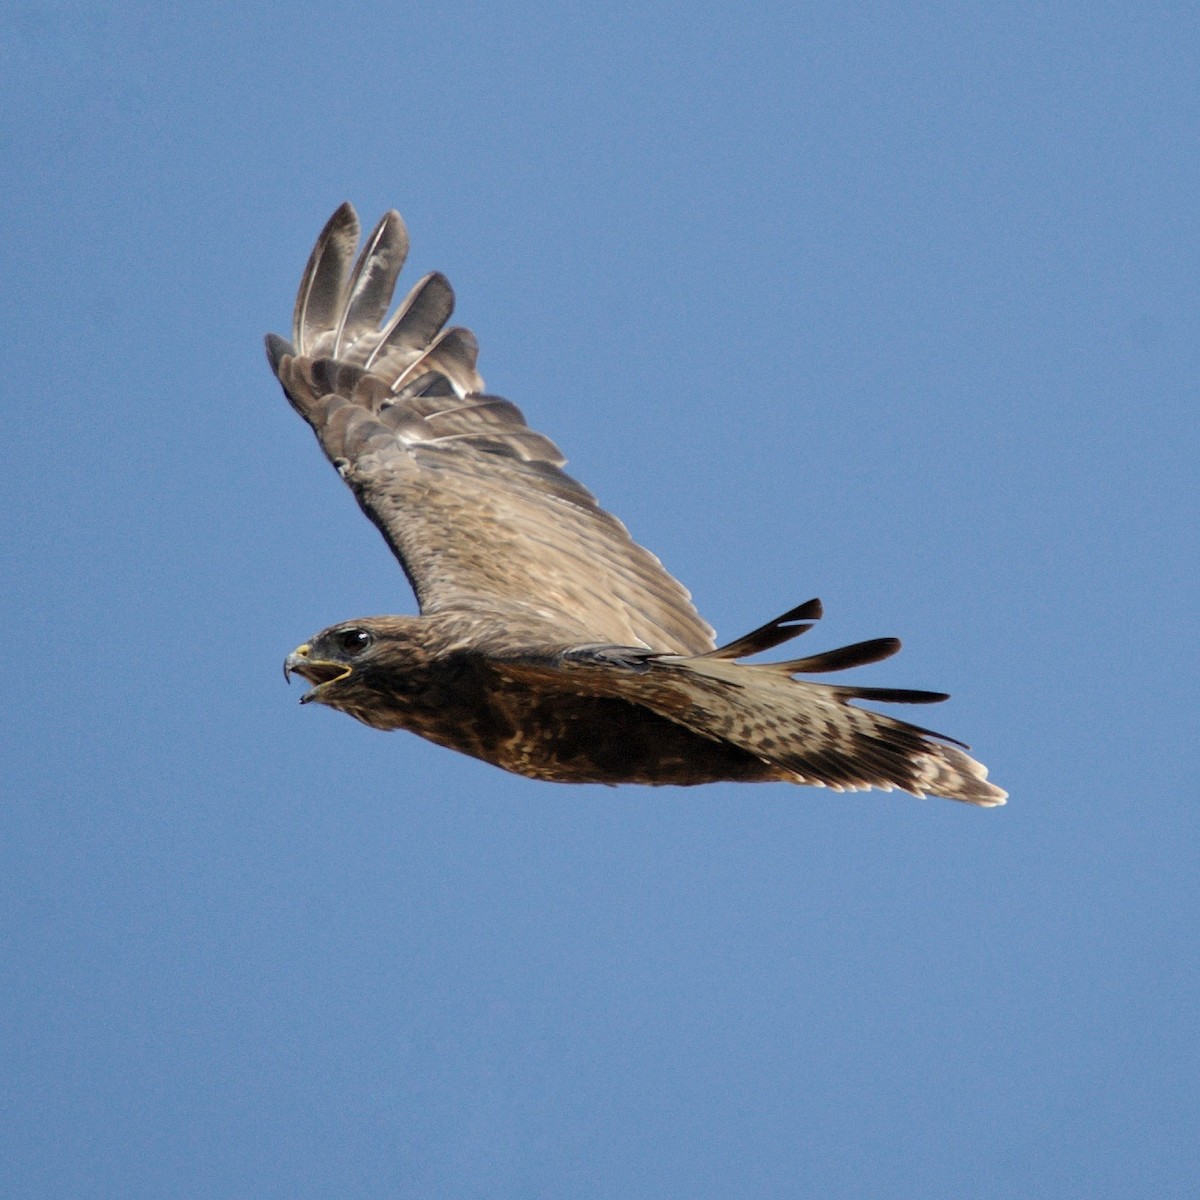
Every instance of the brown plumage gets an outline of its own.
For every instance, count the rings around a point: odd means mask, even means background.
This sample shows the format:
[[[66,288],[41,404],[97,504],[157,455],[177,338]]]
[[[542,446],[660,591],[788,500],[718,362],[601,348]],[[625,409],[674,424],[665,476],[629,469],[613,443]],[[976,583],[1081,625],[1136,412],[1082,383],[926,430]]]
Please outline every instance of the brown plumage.
[[[720,649],[685,589],[563,470],[564,456],[507,401],[484,393],[475,365],[478,345],[469,330],[446,327],[454,297],[444,276],[426,275],[385,321],[409,239],[398,213],[388,212],[355,260],[360,231],[355,211],[346,203],[332,216],[314,248],[297,297],[291,343],[273,334],[266,339],[270,361],[292,405],[310,423],[324,451],[397,556],[416,593],[422,615],[365,618],[329,627],[292,653],[284,666],[315,685],[303,698],[337,708],[378,729],[405,729],[518,774],[551,781],[664,784],[777,780],[848,790],[896,788],[988,806],[1004,803],[1005,793],[986,781],[986,770],[945,737],[850,703],[855,700],[922,704],[946,699],[941,693],[841,686],[797,680],[796,674],[835,671],[884,659],[900,649],[896,639],[878,639],[788,662],[749,664],[739,661],[805,632],[822,614],[815,599]]]

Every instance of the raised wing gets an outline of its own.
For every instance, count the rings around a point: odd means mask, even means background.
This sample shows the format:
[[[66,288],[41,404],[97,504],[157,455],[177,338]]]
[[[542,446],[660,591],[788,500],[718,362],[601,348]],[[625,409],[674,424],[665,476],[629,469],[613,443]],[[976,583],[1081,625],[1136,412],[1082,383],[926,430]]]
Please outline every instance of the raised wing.
[[[322,447],[398,557],[425,613],[462,611],[548,626],[548,633],[565,641],[609,642],[697,654],[713,648],[712,630],[696,613],[687,591],[580,485],[560,469],[565,460],[551,440],[529,428],[515,404],[484,393],[475,365],[478,344],[468,329],[444,328],[455,303],[450,284],[436,272],[419,281],[385,321],[408,246],[407,230],[397,212],[386,213],[355,261],[360,229],[355,209],[345,203],[330,219],[313,250],[296,301],[292,344],[274,334],[267,337],[268,358],[290,401],[311,425]]]

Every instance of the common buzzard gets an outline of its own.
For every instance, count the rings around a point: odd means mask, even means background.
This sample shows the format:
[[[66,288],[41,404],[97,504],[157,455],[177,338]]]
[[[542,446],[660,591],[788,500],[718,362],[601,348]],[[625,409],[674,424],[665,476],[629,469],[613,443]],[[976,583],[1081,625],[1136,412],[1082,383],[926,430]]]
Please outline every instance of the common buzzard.
[[[361,229],[354,209],[346,203],[333,215],[318,239],[299,287],[291,343],[276,335],[266,337],[269,360],[291,404],[311,424],[320,445],[399,560],[417,596],[421,615],[367,617],[330,626],[291,653],[284,666],[314,685],[302,698],[341,710],[376,729],[404,729],[518,774],[548,781],[690,785],[718,781],[784,781],[847,790],[896,788],[988,806],[1004,803],[1005,792],[986,781],[986,769],[943,736],[851,703],[860,700],[920,705],[948,698],[940,693],[829,684],[795,678],[880,661],[899,650],[899,641],[885,637],[785,662],[741,662],[808,630],[822,612],[816,599],[719,648],[684,588],[562,469],[565,460],[551,440],[529,428],[516,405],[487,393],[476,369],[477,341],[466,328],[444,328],[454,308],[451,286],[437,272],[420,279],[389,318],[387,313],[409,242],[399,214],[386,214],[355,259]]]

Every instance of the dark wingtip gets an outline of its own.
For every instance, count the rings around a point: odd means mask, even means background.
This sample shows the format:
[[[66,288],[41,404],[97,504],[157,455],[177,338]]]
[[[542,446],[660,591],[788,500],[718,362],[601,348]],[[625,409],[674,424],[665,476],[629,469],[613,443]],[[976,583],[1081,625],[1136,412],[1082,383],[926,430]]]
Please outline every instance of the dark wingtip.
[[[344,298],[344,290],[361,229],[357,214],[350,202],[344,202],[326,222],[312,250],[300,284],[293,313],[293,337],[301,355],[307,352],[307,336],[332,322]]]
[[[357,227],[358,223],[358,215],[353,205],[347,199],[336,209],[327,222],[322,232],[323,234],[352,221]]]
[[[853,698],[892,703],[911,704],[927,704],[940,703],[950,699],[950,694],[922,690],[878,687],[862,687],[845,689]]]
[[[289,341],[277,334],[271,333],[265,336],[265,345],[268,358],[273,371],[278,374],[282,359],[286,356],[293,356],[295,352],[294,346]]]
[[[807,631],[813,622],[822,616],[823,610],[820,599],[814,598],[797,606],[747,634],[708,653],[709,657],[731,660],[750,656],[772,648]]]
[[[893,638],[879,638],[847,646],[805,658],[779,664],[780,668],[790,674],[825,673],[878,662],[891,657],[901,649],[900,640]]]
[[[434,271],[429,274],[428,279],[437,289],[443,290],[448,299],[451,313],[456,305],[456,298],[454,290],[447,276],[439,271]]]

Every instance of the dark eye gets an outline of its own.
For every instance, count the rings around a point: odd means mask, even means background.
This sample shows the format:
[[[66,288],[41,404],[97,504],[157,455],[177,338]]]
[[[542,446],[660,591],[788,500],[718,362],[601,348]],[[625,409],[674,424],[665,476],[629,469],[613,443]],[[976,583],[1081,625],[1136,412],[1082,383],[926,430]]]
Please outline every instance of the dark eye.
[[[349,655],[355,655],[366,649],[373,641],[372,635],[365,630],[356,628],[343,631],[337,635],[337,643],[341,651]]]

